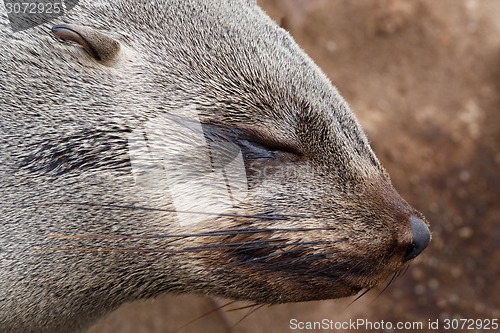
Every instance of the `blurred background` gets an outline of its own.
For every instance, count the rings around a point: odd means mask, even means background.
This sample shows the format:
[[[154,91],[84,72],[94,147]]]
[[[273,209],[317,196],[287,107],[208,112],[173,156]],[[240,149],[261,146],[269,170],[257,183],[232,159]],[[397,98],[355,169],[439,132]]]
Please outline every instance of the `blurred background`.
[[[339,300],[280,305],[262,308],[245,317],[251,309],[232,311],[217,310],[189,325],[178,332],[223,332],[234,326],[230,332],[291,332],[290,320],[319,321],[325,318],[339,322],[360,319],[376,322],[421,321],[425,328],[429,320],[460,318],[475,319],[500,318],[500,13],[500,0],[263,0],[258,2],[272,18],[291,33],[299,44],[325,72],[348,102],[365,130],[377,155],[391,176],[393,184],[408,202],[423,213],[430,222],[433,239],[428,249],[412,263],[408,271],[382,292],[383,286],[370,292],[352,304],[354,298]],[[166,295],[156,299],[125,305],[88,332],[171,332],[228,301],[197,296],[180,296]],[[226,308],[244,307],[249,303],[235,303]],[[487,330],[473,329],[466,332],[482,332]],[[363,331],[350,329],[340,332]]]

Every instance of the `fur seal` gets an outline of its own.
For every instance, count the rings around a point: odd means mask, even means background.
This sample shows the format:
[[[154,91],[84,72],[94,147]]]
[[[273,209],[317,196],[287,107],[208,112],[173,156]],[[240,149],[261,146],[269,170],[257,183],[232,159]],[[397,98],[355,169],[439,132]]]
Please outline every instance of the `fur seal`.
[[[0,233],[0,332],[82,332],[123,303],[167,293],[196,293],[264,303],[298,302],[344,297],[372,287],[403,268],[427,247],[431,237],[425,218],[400,197],[371,148],[353,113],[328,79],[299,46],[252,1],[152,0],[82,1],[54,26],[45,24],[13,35],[2,7],[0,19],[0,103],[0,207],[2,214]]]

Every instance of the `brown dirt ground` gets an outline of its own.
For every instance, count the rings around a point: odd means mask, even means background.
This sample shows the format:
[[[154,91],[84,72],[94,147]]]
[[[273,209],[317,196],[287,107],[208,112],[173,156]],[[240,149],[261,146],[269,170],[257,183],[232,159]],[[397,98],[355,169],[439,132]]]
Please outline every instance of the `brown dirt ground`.
[[[383,164],[391,175],[393,183],[407,201],[424,213],[431,224],[433,239],[430,246],[411,266],[407,273],[394,282],[379,296],[381,289],[373,291],[349,306],[353,299],[291,304],[261,308],[236,325],[231,332],[290,332],[289,322],[292,317],[302,321],[365,319],[375,322],[421,321],[426,326],[429,319],[464,318],[479,319],[500,318],[500,93],[500,0],[261,0],[260,4],[273,18],[288,30],[331,79],[351,106],[371,140],[372,146]],[[88,332],[170,332],[202,314],[208,312],[225,301],[195,296],[166,296],[154,300],[125,305]],[[216,311],[179,332],[223,332],[247,314],[246,309],[234,312]],[[364,332],[360,329],[345,332]]]

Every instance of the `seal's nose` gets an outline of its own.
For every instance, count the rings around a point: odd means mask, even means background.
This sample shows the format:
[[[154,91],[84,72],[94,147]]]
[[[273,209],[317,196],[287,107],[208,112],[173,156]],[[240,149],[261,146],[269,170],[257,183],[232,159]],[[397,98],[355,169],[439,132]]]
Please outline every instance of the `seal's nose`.
[[[408,248],[405,257],[403,258],[403,262],[409,261],[417,256],[429,245],[430,239],[430,232],[427,226],[423,220],[415,216],[411,216],[410,219],[411,229],[413,237],[411,245]]]

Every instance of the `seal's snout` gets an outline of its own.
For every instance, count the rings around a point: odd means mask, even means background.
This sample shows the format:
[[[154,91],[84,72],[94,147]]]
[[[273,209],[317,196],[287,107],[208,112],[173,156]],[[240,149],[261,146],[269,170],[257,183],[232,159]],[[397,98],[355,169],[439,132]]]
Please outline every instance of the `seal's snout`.
[[[429,245],[430,239],[430,232],[425,222],[421,219],[415,216],[410,216],[410,222],[412,234],[412,242],[408,248],[405,257],[403,258],[403,262],[409,261],[417,256]]]

